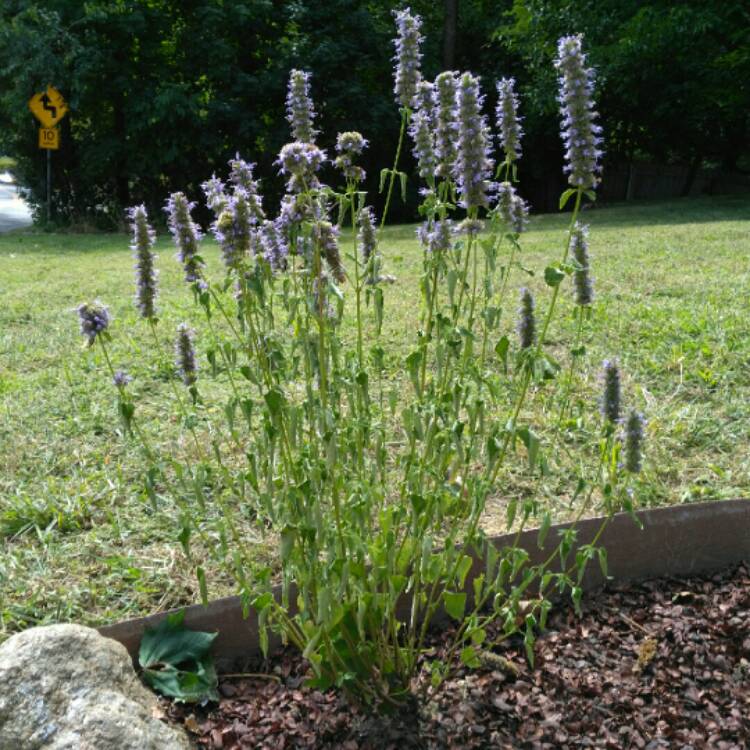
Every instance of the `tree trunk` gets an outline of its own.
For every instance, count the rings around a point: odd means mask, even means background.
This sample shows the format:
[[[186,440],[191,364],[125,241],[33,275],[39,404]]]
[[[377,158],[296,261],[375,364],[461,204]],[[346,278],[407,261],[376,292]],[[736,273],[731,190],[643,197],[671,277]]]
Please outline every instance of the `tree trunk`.
[[[696,178],[699,169],[702,163],[702,156],[695,156],[691,162],[684,182],[680,196],[685,197],[689,196]]]
[[[451,70],[455,67],[457,27],[458,9],[458,0],[444,0],[444,17],[443,40],[443,48],[442,61],[444,70]]]

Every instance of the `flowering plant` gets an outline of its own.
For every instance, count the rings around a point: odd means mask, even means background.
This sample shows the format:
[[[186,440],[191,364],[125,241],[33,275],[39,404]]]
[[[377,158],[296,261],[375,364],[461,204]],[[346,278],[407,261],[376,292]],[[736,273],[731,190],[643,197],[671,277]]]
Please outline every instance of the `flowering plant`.
[[[509,458],[523,445],[531,472],[545,470],[544,450],[533,424],[524,423],[524,404],[557,377],[561,368],[548,351],[547,336],[564,280],[571,276],[580,332],[593,300],[587,229],[578,222],[581,204],[598,183],[599,133],[591,100],[593,72],[586,67],[580,36],[561,39],[557,62],[569,176],[574,207],[560,260],[543,270],[549,296],[541,303],[524,287],[515,325],[506,312],[529,209],[513,185],[523,137],[513,80],[500,81],[497,117],[504,156],[493,179],[492,138],[478,77],[445,71],[431,84],[420,76],[420,20],[407,10],[397,12],[395,91],[402,115],[401,139],[409,131],[424,184],[419,237],[422,247],[421,324],[396,384],[387,381],[388,342],[381,336],[389,282],[380,241],[400,158],[381,177],[386,206],[379,223],[360,186],[364,175],[357,162],[368,141],[357,132],[339,133],[331,163],[341,175],[338,189],[321,182],[321,169],[330,159],[318,145],[309,72],[291,71],[287,106],[293,140],[282,148],[277,163],[287,188],[275,219],[268,218],[252,165],[234,158],[227,184],[215,176],[202,185],[225,268],[225,280],[211,281],[200,253],[201,231],[191,217],[192,202],[180,192],[167,200],[168,222],[189,287],[206,320],[203,333],[181,324],[175,335],[175,370],[191,397],[186,399],[173,379],[174,403],[196,448],[191,461],[158,454],[145,442],[128,389],[129,377],[113,368],[107,353],[109,316],[102,304],[80,306],[81,330],[90,345],[98,342],[107,356],[126,427],[142,439],[148,461],[147,488],[153,499],[168,487],[181,512],[181,541],[188,554],[196,536],[216,566],[236,580],[244,602],[258,611],[263,645],[270,627],[299,649],[310,663],[316,686],[338,685],[354,701],[382,708],[408,701],[422,663],[428,627],[442,611],[459,622],[451,651],[469,666],[479,663],[489,623],[500,620],[506,637],[522,630],[529,650],[550,606],[546,592],[568,589],[577,602],[585,563],[596,555],[603,566],[607,556],[593,544],[574,550],[574,528],[562,536],[546,564],[530,565],[527,553],[515,544],[497,550],[485,536],[482,523],[488,500],[499,493]],[[641,469],[643,417],[631,411],[620,433],[621,392],[617,363],[605,363],[599,462],[591,482],[577,488],[578,518],[598,503],[608,513],[630,508],[629,479]],[[158,348],[154,237],[143,206],[132,209],[138,307]],[[203,377],[223,377],[229,390],[223,427],[200,428],[194,414]],[[278,541],[279,571],[259,567],[243,528],[253,518],[258,532]],[[536,502],[508,502],[507,527],[519,530],[541,515],[540,545],[550,524],[550,513]],[[561,387],[560,425],[574,383],[574,355]],[[356,340],[349,342],[340,324],[353,298]],[[431,683],[443,680],[451,663],[432,661]],[[211,365],[205,376],[198,367],[198,341]],[[195,567],[203,597],[208,597],[205,566]],[[476,556],[484,560],[483,573],[469,577]],[[554,571],[548,564],[557,557],[563,564]],[[352,229],[343,247],[343,227]],[[280,598],[271,588],[280,579]]]

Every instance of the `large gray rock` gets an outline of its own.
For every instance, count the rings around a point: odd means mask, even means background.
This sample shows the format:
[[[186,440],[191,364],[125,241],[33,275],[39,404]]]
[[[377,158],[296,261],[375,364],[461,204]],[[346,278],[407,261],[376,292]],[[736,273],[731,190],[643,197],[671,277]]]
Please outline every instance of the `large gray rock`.
[[[0,750],[185,750],[191,746],[183,732],[159,721],[156,698],[136,678],[128,652],[118,642],[103,637],[95,630],[76,625],[63,624],[29,629],[12,637],[0,646]]]

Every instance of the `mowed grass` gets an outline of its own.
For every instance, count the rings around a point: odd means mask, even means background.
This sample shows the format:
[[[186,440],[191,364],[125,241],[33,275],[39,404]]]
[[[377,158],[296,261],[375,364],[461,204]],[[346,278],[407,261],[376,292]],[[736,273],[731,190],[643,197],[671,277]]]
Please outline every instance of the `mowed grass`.
[[[125,235],[50,235],[20,232],[0,237],[0,638],[34,624],[70,620],[97,625],[198,599],[190,562],[179,551],[177,511],[166,497],[154,511],[142,493],[143,459],[136,445],[121,436],[112,387],[99,350],[83,350],[74,309],[79,302],[99,298],[111,307],[114,365],[130,371],[143,425],[151,441],[167,450],[183,450],[172,408],[171,368],[158,352],[133,307],[132,260]],[[503,502],[512,496],[548,499],[557,519],[567,517],[566,498],[575,485],[582,437],[593,425],[599,368],[603,358],[617,356],[623,369],[626,401],[644,412],[648,420],[648,459],[636,496],[642,506],[750,496],[750,198],[728,197],[589,210],[583,218],[591,224],[591,246],[597,299],[589,325],[574,414],[581,422],[563,435],[562,450],[549,445],[558,402],[554,386],[534,394],[522,419],[540,431],[552,458],[553,473],[541,479],[528,476],[521,461],[505,475],[486,517],[489,530],[503,529]],[[386,269],[399,279],[385,291],[390,378],[397,383],[402,374],[402,358],[414,345],[420,310],[420,251],[411,225],[387,229],[382,246]],[[523,242],[522,264],[536,275],[514,270],[513,286],[531,285],[542,311],[549,296],[539,272],[560,256],[567,216],[534,216]],[[162,313],[159,328],[165,340],[183,319],[204,330],[201,317],[184,285],[170,242],[162,236],[158,244]],[[549,336],[551,351],[565,364],[574,335],[573,308],[567,286]],[[208,421],[222,410],[224,383],[210,378],[202,342],[202,386]],[[231,592],[231,584],[213,572],[211,595]],[[214,272],[221,273],[217,249],[209,242],[204,252]],[[273,553],[248,532],[259,559],[273,559]],[[512,331],[512,308],[505,312],[506,329]]]

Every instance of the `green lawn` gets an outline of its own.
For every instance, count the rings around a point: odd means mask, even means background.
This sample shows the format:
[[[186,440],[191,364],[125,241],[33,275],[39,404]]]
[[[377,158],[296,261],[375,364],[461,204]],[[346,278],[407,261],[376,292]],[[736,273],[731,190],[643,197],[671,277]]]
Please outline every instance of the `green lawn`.
[[[178,433],[165,404],[171,398],[169,369],[160,364],[132,304],[132,263],[126,235],[51,235],[20,232],[0,236],[0,620],[0,637],[36,623],[69,620],[97,624],[196,600],[192,571],[175,542],[174,509],[166,502],[153,512],[141,494],[141,454],[121,436],[114,408],[114,395],[99,352],[82,349],[74,308],[80,301],[101,298],[113,312],[114,360],[133,375],[143,420],[152,442],[173,445]],[[637,498],[641,506],[750,496],[750,198],[726,197],[590,210],[583,217],[592,224],[591,243],[597,300],[589,330],[581,387],[583,398],[595,402],[598,370],[603,357],[619,357],[628,400],[642,410],[648,419],[648,457]],[[413,345],[419,310],[419,251],[411,225],[388,229],[383,246],[387,272],[397,275],[397,282],[386,289],[386,334],[403,354]],[[504,498],[533,494],[550,498],[558,518],[565,518],[565,498],[576,459],[576,430],[566,436],[570,449],[543,481],[532,480],[520,469],[509,472],[487,517],[488,529],[502,529]],[[516,272],[514,284],[527,284],[546,295],[538,271],[560,255],[565,216],[535,216],[524,239],[523,266],[538,273],[532,278]],[[201,321],[183,284],[170,242],[159,239],[163,317],[160,328],[170,332],[180,320]],[[573,336],[572,305],[567,292],[550,336],[550,346],[563,361]],[[527,419],[540,427],[554,410],[552,388],[531,399]],[[207,397],[224,387],[206,376],[201,390]],[[400,378],[400,355],[389,363],[392,379]],[[212,595],[228,592],[229,584],[215,579]],[[217,252],[212,247],[204,253],[218,272]],[[259,557],[271,554],[258,545]]]

